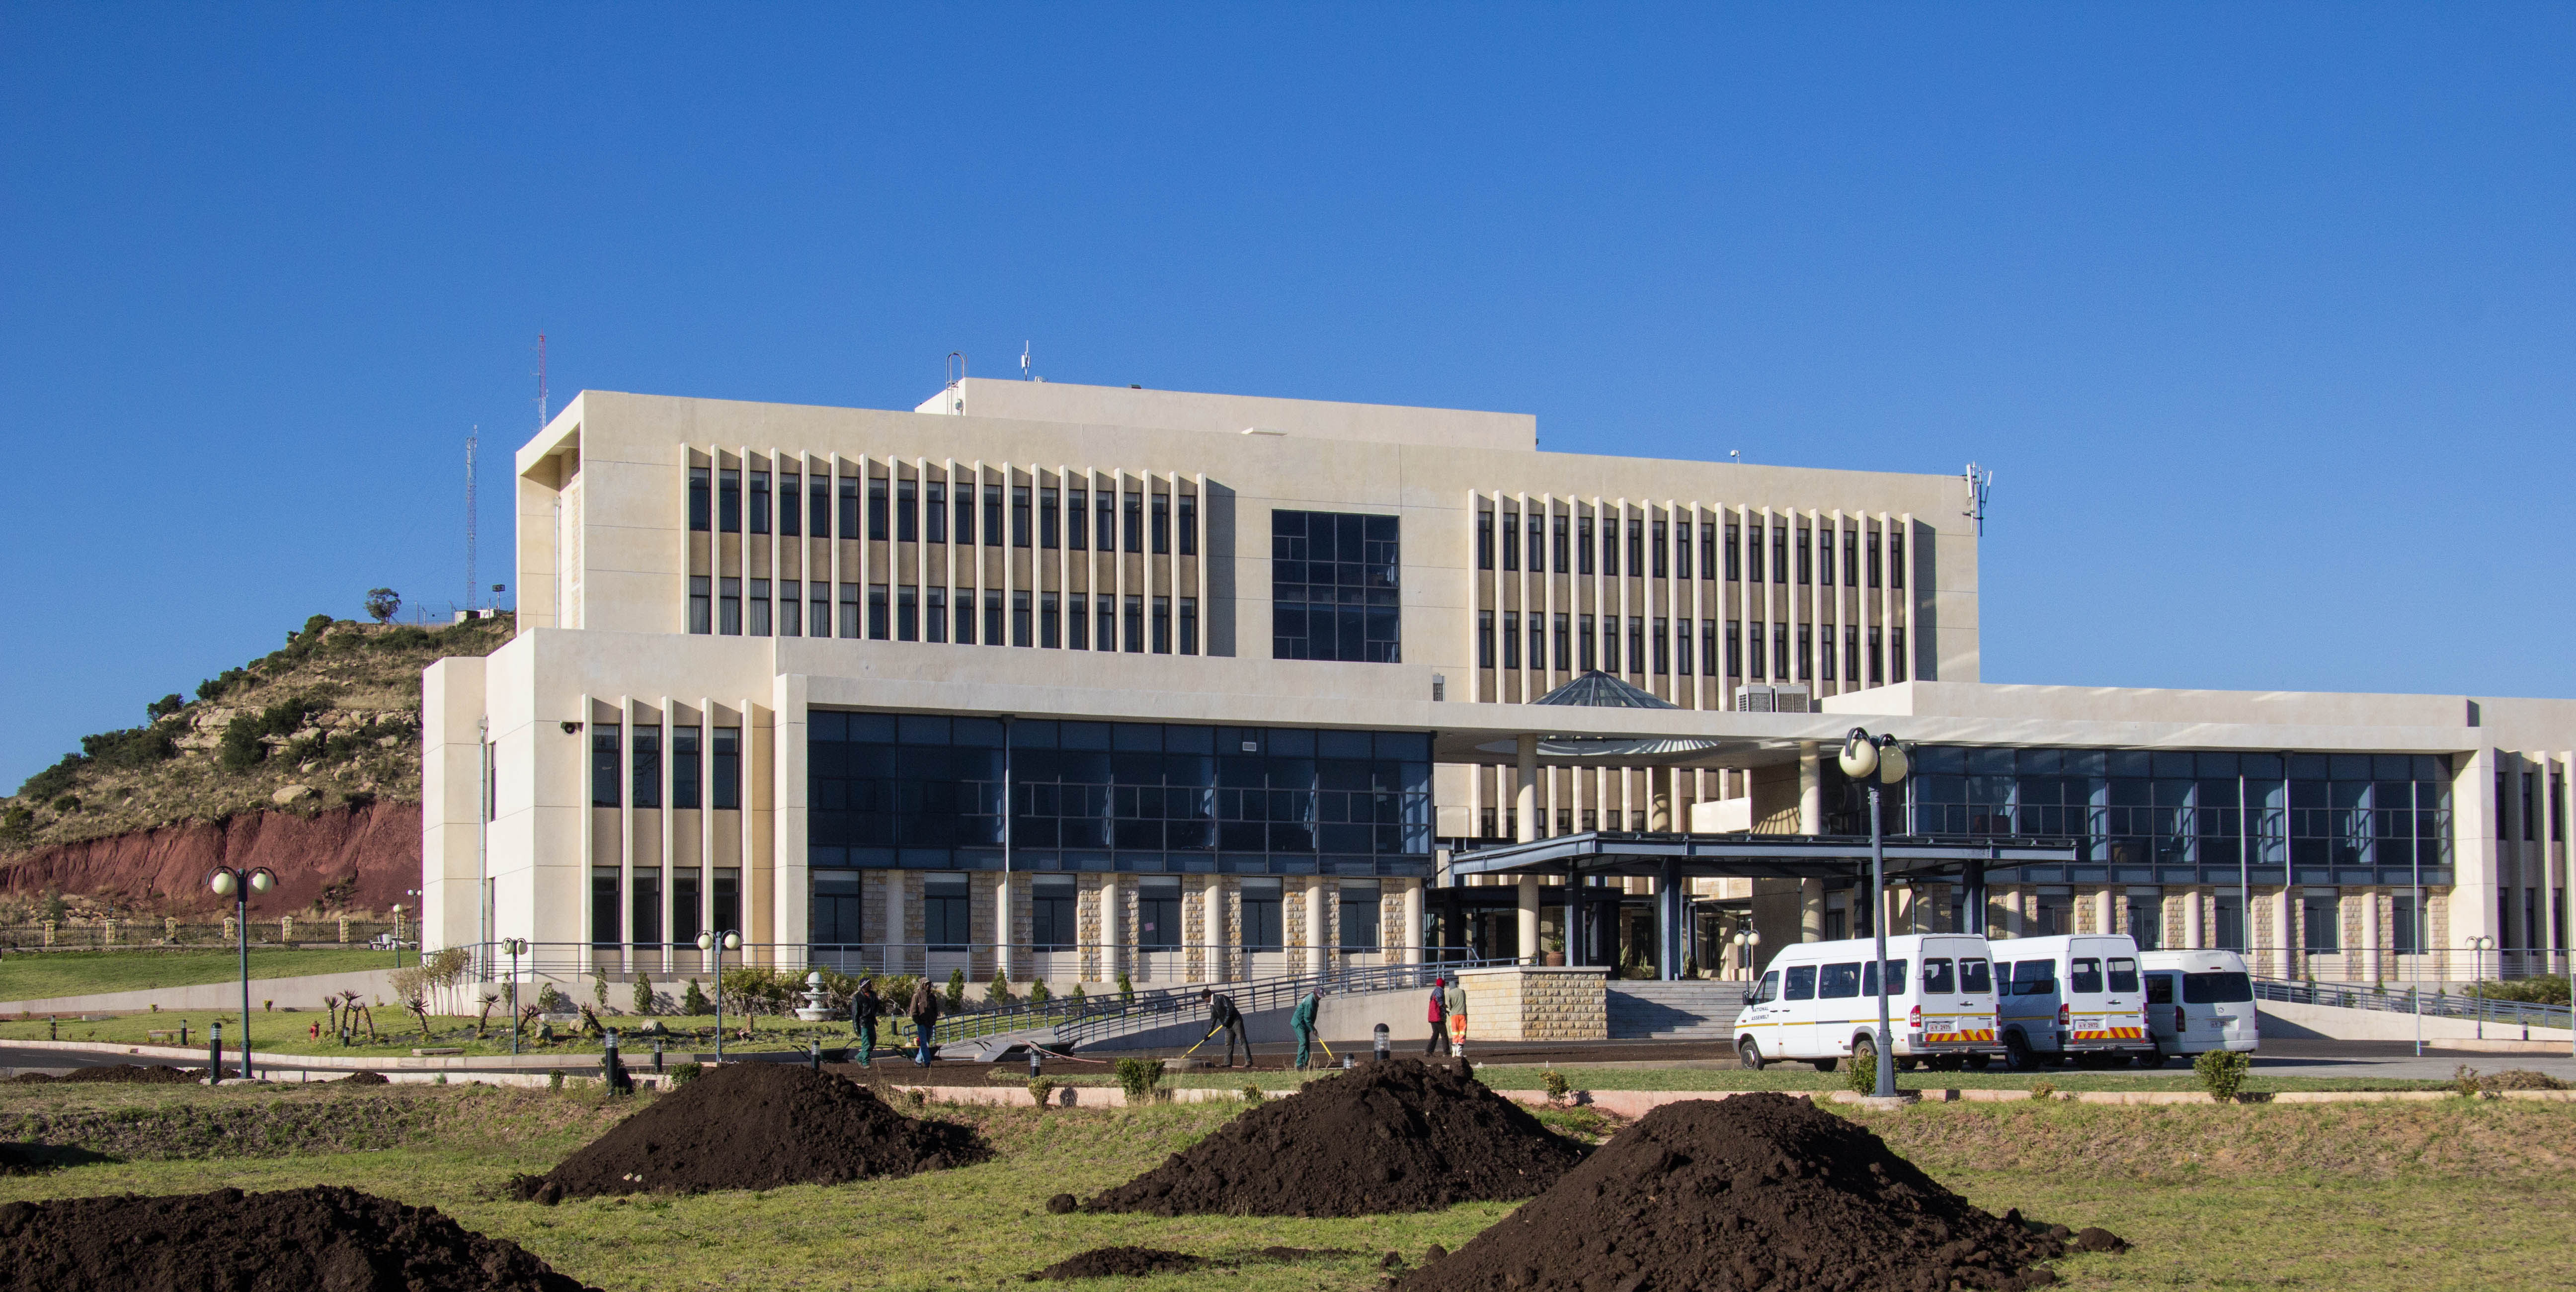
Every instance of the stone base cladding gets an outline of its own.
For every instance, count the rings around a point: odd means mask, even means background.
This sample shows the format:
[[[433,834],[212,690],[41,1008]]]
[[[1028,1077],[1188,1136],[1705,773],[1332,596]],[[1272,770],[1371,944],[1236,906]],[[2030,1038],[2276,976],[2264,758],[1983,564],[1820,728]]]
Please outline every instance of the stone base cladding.
[[[1468,1035],[1472,1041],[1574,1041],[1607,1039],[1606,969],[1597,968],[1503,967],[1465,970],[1459,975],[1467,997]]]

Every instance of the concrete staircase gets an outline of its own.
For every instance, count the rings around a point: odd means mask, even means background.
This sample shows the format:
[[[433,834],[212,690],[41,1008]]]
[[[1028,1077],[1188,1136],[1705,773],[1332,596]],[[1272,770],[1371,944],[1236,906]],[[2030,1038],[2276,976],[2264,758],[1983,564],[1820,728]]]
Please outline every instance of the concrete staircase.
[[[1672,981],[1615,981],[1607,986],[1608,1033],[1612,1040],[1683,1040],[1729,1042],[1733,1037],[1733,1026],[1745,1000],[1747,983],[1709,980]]]

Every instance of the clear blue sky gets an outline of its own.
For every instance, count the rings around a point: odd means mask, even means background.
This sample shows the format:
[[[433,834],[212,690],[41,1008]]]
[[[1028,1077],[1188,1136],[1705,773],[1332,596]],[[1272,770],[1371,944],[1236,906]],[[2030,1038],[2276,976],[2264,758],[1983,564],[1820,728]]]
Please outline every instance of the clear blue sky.
[[[461,441],[479,422],[488,448],[484,581],[508,578],[507,454],[534,426],[534,335],[552,335],[553,386],[907,408],[936,389],[947,351],[1009,376],[1024,339],[1054,380],[1536,412],[1547,448],[1941,472],[1977,457],[1999,476],[1982,574],[1988,681],[2576,695],[2568,571],[2576,288],[2576,11],[2563,6],[1217,6],[737,7],[0,5],[0,521],[12,567],[0,629],[0,784],[255,653],[318,610],[351,616],[374,584],[438,606],[462,597]]]

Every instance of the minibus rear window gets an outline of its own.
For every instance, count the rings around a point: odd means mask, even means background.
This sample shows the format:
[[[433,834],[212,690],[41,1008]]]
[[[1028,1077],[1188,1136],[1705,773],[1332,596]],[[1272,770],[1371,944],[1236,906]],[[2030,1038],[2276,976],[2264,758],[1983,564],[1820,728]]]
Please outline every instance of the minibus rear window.
[[[2254,999],[2247,973],[2234,971],[2187,973],[2183,981],[2183,999],[2185,1004],[2245,1003]]]
[[[1875,998],[1878,994],[1879,984],[1878,962],[1868,962],[1863,968],[1859,995]],[[1890,967],[1890,995],[1903,995],[1909,961],[1895,960],[1888,963]]]
[[[1791,966],[1787,971],[1784,999],[1792,1001],[1813,1000],[1815,996],[1817,970],[1815,966]]]
[[[1819,999],[1851,998],[1860,995],[1861,964],[1856,962],[1823,965],[1818,994]]]
[[[1988,962],[1982,959],[1960,959],[1959,964],[1961,991],[1966,994],[1985,994],[1994,990]]]
[[[1945,958],[1931,958],[1924,962],[1922,981],[1923,990],[1928,994],[1956,994],[1956,978],[1953,962]]]
[[[2139,975],[2137,963],[2134,959],[2114,957],[2108,960],[2109,988],[2113,993],[2136,993],[2139,989]]]
[[[2057,990],[2055,979],[2055,962],[2050,960],[2018,961],[2012,967],[2011,994],[2015,996],[2033,996],[2054,995]]]
[[[2068,980],[2071,992],[2080,995],[2094,995],[2103,993],[2103,978],[2101,962],[2098,958],[2076,958],[2071,960]]]

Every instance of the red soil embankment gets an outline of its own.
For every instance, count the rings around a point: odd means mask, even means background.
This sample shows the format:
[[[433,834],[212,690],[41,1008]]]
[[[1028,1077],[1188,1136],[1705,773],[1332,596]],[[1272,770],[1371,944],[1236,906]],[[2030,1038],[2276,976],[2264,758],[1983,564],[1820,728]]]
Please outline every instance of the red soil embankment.
[[[206,879],[217,866],[266,867],[277,875],[280,888],[254,900],[255,909],[296,911],[322,903],[326,908],[383,911],[400,902],[421,877],[421,817],[418,803],[380,802],[306,815],[288,812],[254,811],[215,822],[192,822],[38,849],[0,868],[0,891],[22,896],[51,890],[114,900],[119,906],[177,913],[230,907],[211,892]]]

